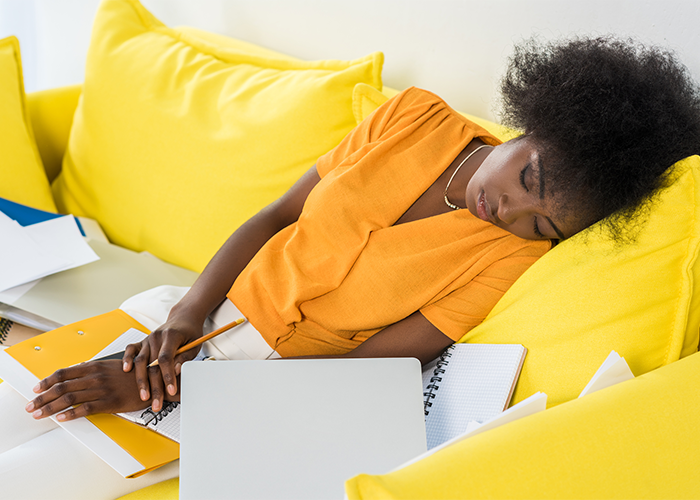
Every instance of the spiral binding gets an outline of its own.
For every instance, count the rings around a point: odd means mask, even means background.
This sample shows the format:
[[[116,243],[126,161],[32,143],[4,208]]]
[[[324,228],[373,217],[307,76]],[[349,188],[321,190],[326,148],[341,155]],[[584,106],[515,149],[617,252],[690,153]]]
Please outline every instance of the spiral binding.
[[[0,345],[3,345],[8,336],[9,332],[13,326],[13,322],[9,320],[4,318],[0,318]]]
[[[452,351],[454,350],[454,346],[450,346],[442,352],[434,370],[433,375],[430,379],[430,383],[425,387],[429,391],[423,393],[424,399],[424,412],[425,416],[429,415],[429,409],[433,404],[431,400],[436,397],[435,391],[439,390],[439,384],[442,380],[441,375],[445,373],[444,367],[449,364],[449,360],[452,356]]]
[[[180,402],[166,402],[163,407],[159,412],[154,412],[151,407],[145,410],[141,415],[142,423],[146,425],[150,424],[155,426],[159,422],[166,416],[176,408],[177,408]]]
[[[159,413],[156,416],[156,421],[151,425],[157,425],[161,421],[179,405],[179,402],[167,402]]]

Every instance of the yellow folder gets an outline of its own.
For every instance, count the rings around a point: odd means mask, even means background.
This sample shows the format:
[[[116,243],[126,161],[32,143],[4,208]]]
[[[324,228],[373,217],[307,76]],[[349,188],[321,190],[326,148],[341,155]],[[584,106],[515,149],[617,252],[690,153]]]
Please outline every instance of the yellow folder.
[[[117,310],[81,321],[50,331],[8,348],[0,354],[0,376],[28,399],[32,394],[31,390],[38,380],[45,378],[58,369],[74,365],[92,358],[131,327],[150,334],[146,328],[123,311]],[[87,417],[88,423],[83,419],[58,424],[73,434],[125,477],[136,477],[165,464],[179,458],[179,444],[139,425],[114,415],[100,414]],[[120,454],[120,450],[125,451],[132,460]],[[106,441],[105,435],[113,444]]]

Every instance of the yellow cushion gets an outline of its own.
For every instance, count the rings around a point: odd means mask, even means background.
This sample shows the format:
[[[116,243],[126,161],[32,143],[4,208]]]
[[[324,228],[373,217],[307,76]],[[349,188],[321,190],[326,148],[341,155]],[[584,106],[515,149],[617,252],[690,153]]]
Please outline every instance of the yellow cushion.
[[[77,108],[62,171],[53,185],[59,210],[96,218],[114,243],[139,251],[145,249],[168,261],[200,272],[234,229],[280,195],[323,154],[332,148],[356,125],[352,112],[352,90],[358,82],[381,88],[382,53],[351,61],[300,61],[290,57],[277,57],[262,47],[253,54],[244,52],[251,45],[230,41],[224,45],[219,37],[165,27],[136,0],[104,0],[97,13],[88,56],[83,92]]]
[[[700,378],[700,353],[637,378],[464,440],[406,468],[380,476],[360,475],[345,483],[349,500],[424,499],[540,499],[605,498],[610,499],[675,498],[700,498],[697,467],[700,456],[700,433],[697,428],[700,405],[697,383]]]
[[[401,91],[385,86],[381,92],[366,84],[357,84],[354,90],[353,110],[356,121],[358,124],[380,105]],[[517,131],[485,119],[467,113],[459,112],[464,116],[471,121],[482,127],[498,138],[504,141],[519,135]]]
[[[471,331],[459,341],[481,343],[521,343],[529,349],[513,399],[513,404],[538,391],[547,392],[549,406],[575,399],[612,349],[626,359],[635,375],[642,374],[695,352],[697,348],[700,323],[700,296],[695,289],[700,280],[700,266],[695,265],[700,249],[700,157],[693,156],[673,166],[672,184],[656,197],[645,222],[639,225],[635,243],[622,245],[611,241],[597,225],[556,246],[520,277],[501,299],[482,324]],[[500,130],[482,119],[480,124],[495,134]],[[366,89],[355,89],[378,100],[377,93]],[[373,108],[366,101],[364,111]]]
[[[35,143],[25,99],[19,43],[15,36],[0,40],[0,149],[2,156],[2,168],[0,168],[0,197],[47,211],[56,211],[49,184]]]
[[[214,51],[223,48],[233,49],[243,54],[256,56],[273,59],[280,59],[304,63],[298,58],[247,42],[219,34],[198,29],[193,27],[185,26],[180,26],[175,29],[182,35],[185,35],[189,40],[196,41],[201,47],[209,43],[209,49]]]
[[[163,481],[141,489],[121,497],[117,500],[179,500],[179,478],[174,478],[169,480]]]
[[[60,171],[64,154],[66,149],[75,110],[81,93],[82,85],[78,84],[29,93],[27,97],[27,105],[36,142],[49,182],[53,181]]]
[[[462,341],[490,343],[523,343],[529,350],[514,396],[514,403],[538,391],[548,393],[548,405],[555,405],[577,397],[595,371],[613,349],[626,359],[633,373],[638,376],[697,351],[698,341],[700,294],[695,292],[700,279],[700,266],[696,265],[700,243],[700,157],[694,156],[677,163],[673,168],[674,182],[657,196],[645,222],[639,224],[635,243],[621,245],[610,241],[598,224],[561,243],[534,264],[506,293],[482,324],[468,333]]]

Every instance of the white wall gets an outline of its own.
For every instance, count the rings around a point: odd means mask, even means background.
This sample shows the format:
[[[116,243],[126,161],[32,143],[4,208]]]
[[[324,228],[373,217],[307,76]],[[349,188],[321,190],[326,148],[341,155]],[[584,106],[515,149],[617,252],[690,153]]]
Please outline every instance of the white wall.
[[[384,74],[385,85],[401,88],[415,84],[437,92],[456,108],[486,117],[491,117],[495,87],[513,43],[535,33],[545,38],[585,34],[616,33],[673,48],[700,81],[700,35],[696,25],[700,17],[700,1],[690,0],[354,0],[143,0],[144,5],[168,25],[189,25],[247,40],[306,59],[337,58],[354,58],[376,50],[384,51],[386,58]],[[0,37],[17,33],[22,45],[26,85],[29,91],[80,82],[83,77],[83,63],[90,37],[90,25],[99,0],[0,0]]]

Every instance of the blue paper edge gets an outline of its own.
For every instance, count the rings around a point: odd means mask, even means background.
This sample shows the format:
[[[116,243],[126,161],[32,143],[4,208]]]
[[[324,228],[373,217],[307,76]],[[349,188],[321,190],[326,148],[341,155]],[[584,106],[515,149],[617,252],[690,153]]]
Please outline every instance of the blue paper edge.
[[[64,216],[64,215],[41,210],[11,201],[0,197],[0,211],[17,222],[22,226],[27,226]],[[82,235],[86,236],[81,224],[79,220],[73,216],[73,218],[77,225]]]

